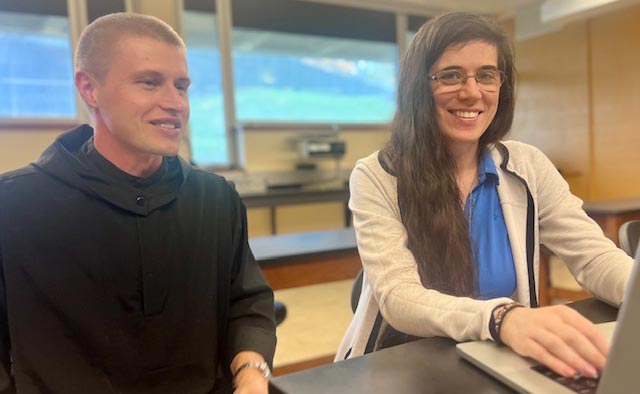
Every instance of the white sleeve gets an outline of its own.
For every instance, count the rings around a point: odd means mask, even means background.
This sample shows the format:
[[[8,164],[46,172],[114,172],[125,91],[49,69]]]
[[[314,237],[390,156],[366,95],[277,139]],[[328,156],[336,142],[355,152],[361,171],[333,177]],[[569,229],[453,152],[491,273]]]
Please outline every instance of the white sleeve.
[[[532,147],[534,156],[534,165],[536,169],[536,191],[538,199],[539,231],[541,243],[545,245],[565,263],[580,285],[599,298],[614,305],[620,305],[626,284],[630,276],[633,261],[631,257],[616,247],[612,241],[605,237],[601,228],[582,210],[582,201],[571,193],[567,183],[548,158],[536,148]]]
[[[512,301],[506,297],[484,301],[465,297],[450,296],[434,290],[425,288],[421,283],[416,263],[412,253],[407,247],[407,232],[401,221],[397,200],[396,178],[385,172],[377,161],[365,159],[358,163],[351,175],[350,184],[351,197],[349,205],[353,215],[360,257],[375,299],[386,322],[399,331],[420,337],[439,336],[450,337],[458,341],[481,339],[491,339],[488,327],[491,313],[495,306]]]

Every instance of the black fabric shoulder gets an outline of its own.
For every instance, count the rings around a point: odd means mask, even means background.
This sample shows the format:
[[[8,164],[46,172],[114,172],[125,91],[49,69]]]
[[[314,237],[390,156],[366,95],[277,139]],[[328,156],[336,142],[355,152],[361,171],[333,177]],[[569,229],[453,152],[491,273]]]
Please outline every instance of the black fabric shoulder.
[[[36,167],[30,164],[26,166],[0,174],[0,182],[5,182],[22,177],[36,174],[40,172]]]
[[[502,157],[502,161],[499,166],[504,170],[506,170],[506,167],[509,161],[509,151],[507,147],[503,144],[500,142],[496,142],[494,146],[498,150]]]
[[[393,176],[397,176],[396,175],[392,168],[392,163],[391,165],[390,160],[383,150],[380,150],[377,156],[379,164],[380,164],[384,171]]]

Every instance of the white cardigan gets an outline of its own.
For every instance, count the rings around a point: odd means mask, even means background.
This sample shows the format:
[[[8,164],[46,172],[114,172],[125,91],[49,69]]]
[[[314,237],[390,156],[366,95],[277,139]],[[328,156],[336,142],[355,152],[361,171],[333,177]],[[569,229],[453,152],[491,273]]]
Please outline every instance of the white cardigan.
[[[357,236],[358,248],[365,272],[362,290],[357,310],[337,353],[336,361],[361,355],[368,351],[378,332],[373,327],[379,312],[386,322],[399,331],[419,337],[446,336],[458,341],[482,339],[491,339],[489,324],[491,312],[496,305],[512,301],[508,298],[481,300],[447,295],[422,286],[413,254],[407,249],[407,233],[402,223],[398,206],[396,177],[383,170],[376,152],[357,162],[350,179],[351,198],[349,203]],[[564,261],[575,278],[583,287],[602,300],[615,305],[620,305],[633,260],[605,237],[601,229],[582,209],[582,201],[570,193],[568,185],[548,158],[535,147],[514,141],[507,141],[489,148],[499,174],[498,192],[514,259],[517,287],[512,299],[529,306],[536,306],[539,273],[539,243],[543,244]],[[532,259],[527,261],[527,231],[528,191],[533,201],[531,231],[533,236]],[[535,283],[534,292],[530,293],[530,278]]]

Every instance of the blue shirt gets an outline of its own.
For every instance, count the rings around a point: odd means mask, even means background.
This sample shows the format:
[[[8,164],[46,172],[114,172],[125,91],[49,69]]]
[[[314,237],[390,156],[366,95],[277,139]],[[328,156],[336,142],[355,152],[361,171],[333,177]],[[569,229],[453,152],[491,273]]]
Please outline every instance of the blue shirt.
[[[480,160],[478,171],[478,183],[467,198],[464,213],[468,221],[474,261],[478,279],[479,298],[486,299],[501,297],[509,297],[514,293],[516,286],[516,277],[512,252],[497,189],[499,182],[498,174],[494,163],[487,149],[485,149]]]

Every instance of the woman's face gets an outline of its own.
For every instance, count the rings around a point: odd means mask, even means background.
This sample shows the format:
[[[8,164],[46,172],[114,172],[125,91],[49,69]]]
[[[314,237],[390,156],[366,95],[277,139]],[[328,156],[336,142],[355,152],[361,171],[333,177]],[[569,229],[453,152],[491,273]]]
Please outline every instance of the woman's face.
[[[467,80],[457,91],[455,87],[445,85],[437,80],[431,82],[437,121],[440,129],[448,143],[450,149],[469,148],[477,147],[478,141],[492,121],[497,111],[499,95],[499,88],[493,92],[488,92],[478,85],[474,77],[479,71],[497,70],[497,48],[492,44],[477,39],[463,44],[455,44],[447,48],[431,69],[429,75],[433,75],[444,70],[456,69],[467,75]]]

